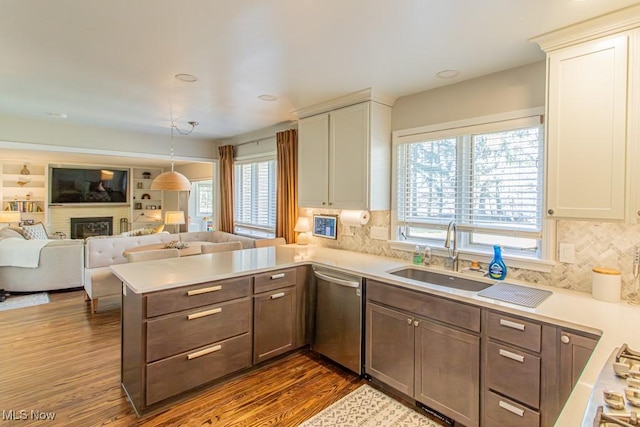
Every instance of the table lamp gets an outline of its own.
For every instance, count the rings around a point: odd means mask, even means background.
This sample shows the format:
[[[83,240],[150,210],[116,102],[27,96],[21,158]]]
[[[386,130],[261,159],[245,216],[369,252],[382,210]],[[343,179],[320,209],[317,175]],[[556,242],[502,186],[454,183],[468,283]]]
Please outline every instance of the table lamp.
[[[185,224],[185,218],[184,211],[167,211],[165,214],[165,224],[168,225],[174,225],[174,235],[176,232],[177,225]]]
[[[310,222],[308,217],[299,217],[293,231],[300,233],[297,238],[297,243],[301,245],[305,245],[309,243],[309,238],[307,233],[311,230]]]
[[[21,220],[21,213],[18,211],[0,211],[0,223],[5,223],[9,226],[13,223],[19,224]]]

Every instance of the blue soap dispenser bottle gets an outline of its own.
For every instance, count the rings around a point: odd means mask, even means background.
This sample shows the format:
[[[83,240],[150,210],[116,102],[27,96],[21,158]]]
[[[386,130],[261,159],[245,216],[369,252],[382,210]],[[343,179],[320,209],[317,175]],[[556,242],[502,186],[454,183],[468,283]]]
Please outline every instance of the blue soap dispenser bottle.
[[[502,253],[500,245],[494,245],[494,256],[488,267],[489,273],[489,277],[493,279],[500,280],[506,279],[507,272],[507,268],[502,258]]]

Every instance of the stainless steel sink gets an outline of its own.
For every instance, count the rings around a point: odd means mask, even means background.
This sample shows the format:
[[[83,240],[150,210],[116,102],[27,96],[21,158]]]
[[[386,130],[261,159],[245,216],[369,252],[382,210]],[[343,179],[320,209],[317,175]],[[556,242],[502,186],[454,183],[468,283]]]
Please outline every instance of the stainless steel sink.
[[[409,279],[447,287],[475,292],[481,291],[493,285],[492,284],[458,277],[410,267],[408,267],[395,271],[391,271],[388,273]]]

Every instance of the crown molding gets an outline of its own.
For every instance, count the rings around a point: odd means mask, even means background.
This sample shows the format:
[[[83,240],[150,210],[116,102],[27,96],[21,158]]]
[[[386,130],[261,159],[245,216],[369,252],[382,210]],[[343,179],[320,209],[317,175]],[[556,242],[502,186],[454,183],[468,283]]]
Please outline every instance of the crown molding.
[[[640,27],[640,3],[634,5],[574,24],[546,33],[530,38],[530,41],[537,43],[545,52],[551,51],[584,42],[630,30]]]
[[[367,88],[341,97],[332,99],[312,106],[296,110],[292,112],[299,119],[323,113],[340,108],[368,101],[376,102],[387,106],[392,107],[396,99],[397,98],[385,96],[375,91],[371,88]]]

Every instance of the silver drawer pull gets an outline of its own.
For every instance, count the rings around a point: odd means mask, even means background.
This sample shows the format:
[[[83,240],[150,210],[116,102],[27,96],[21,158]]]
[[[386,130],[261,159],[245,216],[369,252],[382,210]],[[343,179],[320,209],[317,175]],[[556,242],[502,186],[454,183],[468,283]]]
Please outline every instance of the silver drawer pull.
[[[270,296],[271,299],[277,299],[285,296],[285,292],[279,292],[281,293],[277,293]]]
[[[219,313],[222,311],[222,308],[216,308],[214,309],[208,310],[196,313],[190,314],[187,317],[188,320],[191,320],[200,318]]]
[[[523,363],[525,358],[526,357],[507,351],[508,350],[499,349],[499,354],[504,357]]]
[[[501,400],[499,402],[499,407],[500,407],[512,413],[521,417],[525,416],[524,415],[524,410],[521,409],[515,406]]]
[[[222,286],[212,286],[214,287],[200,288],[202,289],[191,290],[187,292],[187,296],[191,296],[218,291],[222,289]]]
[[[285,273],[279,273],[277,274],[271,275],[270,278],[272,280],[280,279],[285,277]]]
[[[187,359],[190,360],[207,355],[208,354],[219,351],[222,349],[222,345],[217,345],[212,347],[201,350],[187,355]]]
[[[525,325],[520,323],[518,323],[503,319],[500,319],[499,323],[502,326],[522,331],[526,330],[525,329]]]

